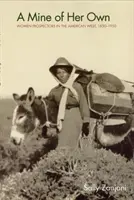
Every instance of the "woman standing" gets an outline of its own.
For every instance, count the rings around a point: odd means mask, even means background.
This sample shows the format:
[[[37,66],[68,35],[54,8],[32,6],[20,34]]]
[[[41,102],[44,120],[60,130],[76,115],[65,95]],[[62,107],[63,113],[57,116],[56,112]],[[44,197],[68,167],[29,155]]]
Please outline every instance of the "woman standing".
[[[56,102],[59,109],[58,113],[57,122],[59,133],[59,139],[58,146],[66,146],[75,147],[77,144],[80,134],[88,136],[89,132],[89,121],[90,117],[89,114],[89,110],[86,98],[82,87],[79,83],[75,82],[74,81],[74,75],[76,70],[75,66],[74,66],[68,62],[65,58],[61,57],[56,60],[56,61],[54,65],[50,67],[50,71],[56,80],[59,84],[59,85],[55,87],[50,91],[49,96],[52,99]]]

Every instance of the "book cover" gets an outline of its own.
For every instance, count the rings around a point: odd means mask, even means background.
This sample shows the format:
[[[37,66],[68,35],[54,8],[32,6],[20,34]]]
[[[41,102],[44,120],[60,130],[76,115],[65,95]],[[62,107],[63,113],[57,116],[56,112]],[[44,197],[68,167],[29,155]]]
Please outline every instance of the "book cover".
[[[133,173],[134,139],[133,135],[134,117],[134,29],[134,3],[132,0],[106,1],[99,0],[93,1],[11,1],[0,1],[0,137],[1,145],[0,155],[1,159],[0,164],[0,199],[4,200],[9,199],[23,200],[32,199],[48,200],[55,199],[59,200],[64,199],[68,200],[81,199],[85,200],[89,199],[130,200],[134,198]],[[48,110],[48,104],[41,98],[47,96],[53,88],[59,84],[50,71],[50,67],[54,65],[58,58],[66,60],[69,64],[77,69],[74,78],[83,78],[78,80],[81,85],[89,107],[90,115],[94,119],[90,125],[94,123],[95,126],[90,127],[90,131],[89,136],[82,140],[83,147],[82,154],[74,157],[70,156],[70,151],[53,147],[54,151],[47,157],[42,157],[47,151],[42,150],[42,145],[44,141],[49,140],[41,137],[34,139],[33,143],[28,141],[25,143],[24,129],[36,132],[35,128],[39,126],[44,129],[45,126],[53,134],[55,121],[49,124],[46,122],[51,122],[49,116],[52,109]],[[44,103],[46,120],[41,124],[40,118],[41,114],[35,117],[35,111],[32,106],[36,96],[40,96],[37,104]],[[19,144],[13,144],[10,140],[12,129],[14,134],[20,133]],[[66,127],[71,133],[71,127],[73,128],[76,118],[74,117],[71,123]],[[102,134],[104,126],[110,126],[110,132],[106,130],[107,134]],[[69,103],[69,107],[65,107],[70,113],[72,109]],[[99,130],[100,120],[105,119]],[[86,97],[87,88],[88,84],[90,92]],[[73,92],[70,86],[62,85],[66,87]],[[95,142],[94,134],[98,134]],[[108,117],[112,121],[105,121]],[[93,81],[93,83],[89,85],[89,81]],[[20,138],[24,141],[20,144]],[[63,115],[64,111],[59,114]],[[51,116],[54,116],[53,111]]]

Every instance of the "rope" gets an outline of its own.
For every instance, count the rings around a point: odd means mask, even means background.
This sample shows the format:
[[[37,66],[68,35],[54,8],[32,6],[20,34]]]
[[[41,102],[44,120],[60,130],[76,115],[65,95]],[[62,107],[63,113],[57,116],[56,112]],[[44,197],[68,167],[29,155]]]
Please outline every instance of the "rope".
[[[56,126],[57,126],[57,123],[53,123],[49,121],[48,113],[47,109],[47,105],[44,99],[42,97],[41,101],[43,102],[45,109],[46,118],[46,122],[42,125],[41,124],[41,128],[43,128],[45,126],[49,128],[51,125]]]
[[[127,116],[129,114],[115,113],[110,112],[114,107],[115,106],[116,94],[115,92],[114,94],[113,103],[109,110],[108,111],[104,113],[105,112],[99,112],[95,110],[92,108],[91,107],[90,99],[89,94],[89,90],[91,85],[93,81],[92,80],[88,83],[87,88],[87,93],[88,101],[89,109],[93,112],[103,117],[103,120],[106,116],[107,117],[113,114],[114,115],[123,115]]]

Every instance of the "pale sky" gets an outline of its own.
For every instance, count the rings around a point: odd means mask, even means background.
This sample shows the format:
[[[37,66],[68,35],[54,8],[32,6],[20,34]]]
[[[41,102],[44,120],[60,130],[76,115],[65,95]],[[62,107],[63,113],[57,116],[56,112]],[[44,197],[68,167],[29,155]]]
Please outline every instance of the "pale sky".
[[[108,72],[113,74],[124,80],[134,81],[134,34],[133,19],[134,9],[132,1],[91,1],[87,2],[81,1],[49,2],[40,1],[36,2],[29,1],[29,2],[24,1],[16,2],[18,1],[2,2],[0,0],[0,21],[1,43],[0,55],[2,64],[1,83],[0,90],[1,96],[10,96],[14,93],[22,94],[27,92],[28,87],[32,86],[35,90],[35,94],[48,94],[51,88],[57,84],[53,77],[49,71],[49,67],[54,64],[57,58],[62,56],[67,58],[70,62],[88,70],[92,70],[99,73]],[[63,22],[55,22],[54,20],[51,22],[26,22],[21,21],[17,22],[17,17],[21,11],[26,18],[29,12],[32,13],[36,12],[45,15],[51,15],[53,19],[54,16],[60,14],[63,10],[66,18],[67,12],[82,15],[85,17],[82,22],[70,22],[70,24],[88,25],[95,24],[97,28],[62,28],[64,27],[56,28],[18,28],[16,24],[50,24],[59,25],[63,24],[68,26],[69,22],[68,23],[65,17]],[[86,16],[88,12],[93,12],[97,15],[109,15],[111,20],[110,22],[91,22],[87,20]],[[99,24],[116,25],[116,28],[109,27],[105,28],[99,28]]]

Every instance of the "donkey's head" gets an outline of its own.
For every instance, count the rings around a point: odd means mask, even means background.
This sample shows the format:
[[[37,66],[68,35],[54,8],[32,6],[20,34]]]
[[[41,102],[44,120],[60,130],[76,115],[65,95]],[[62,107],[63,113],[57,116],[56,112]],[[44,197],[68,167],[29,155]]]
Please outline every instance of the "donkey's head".
[[[10,137],[18,144],[25,139],[25,137],[29,135],[29,133],[33,131],[33,130],[41,125],[45,124],[46,120],[48,120],[47,117],[52,121],[55,122],[50,115],[52,114],[52,110],[55,114],[53,107],[54,108],[53,104],[48,99],[43,101],[41,98],[42,97],[35,97],[35,93],[33,88],[30,87],[27,92],[26,94],[19,96],[19,95],[14,93],[13,96],[14,99],[17,104],[16,108],[14,109],[13,114],[12,124],[11,133]],[[48,114],[48,116],[45,115]]]

